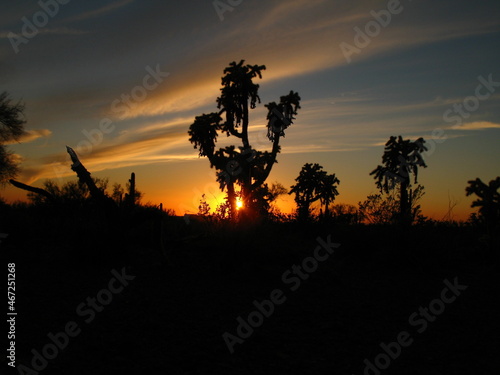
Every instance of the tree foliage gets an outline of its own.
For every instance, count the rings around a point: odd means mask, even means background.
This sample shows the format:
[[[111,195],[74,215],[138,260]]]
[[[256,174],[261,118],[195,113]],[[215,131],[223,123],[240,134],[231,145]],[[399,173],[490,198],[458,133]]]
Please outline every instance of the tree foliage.
[[[25,133],[24,126],[26,122],[24,118],[24,105],[19,102],[14,105],[6,92],[2,92],[0,95],[0,185],[5,185],[8,180],[15,177],[19,171],[18,165],[19,163],[14,154],[5,147],[5,142],[17,141]]]
[[[253,201],[254,206],[257,210],[258,214],[262,217],[270,217],[274,215],[275,217],[279,210],[273,205],[280,196],[288,193],[287,189],[283,185],[279,183],[273,183],[270,188],[266,182],[263,185],[256,189],[253,195]]]

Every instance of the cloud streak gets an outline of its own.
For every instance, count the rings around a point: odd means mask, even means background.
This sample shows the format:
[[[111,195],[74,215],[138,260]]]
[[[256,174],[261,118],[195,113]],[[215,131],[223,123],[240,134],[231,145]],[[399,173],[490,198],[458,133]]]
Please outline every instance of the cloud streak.
[[[47,129],[41,129],[39,130],[27,130],[24,135],[23,135],[16,140],[12,140],[8,142],[4,143],[8,145],[10,144],[27,143],[32,142],[40,138],[45,138],[49,137],[52,133],[53,132]]]
[[[84,30],[80,30],[71,28],[63,27],[59,27],[61,28],[42,28],[38,30],[38,34],[55,35],[79,35],[88,34],[89,32]],[[11,32],[0,32],[0,39],[7,39],[11,38],[10,33]]]
[[[490,122],[483,121],[481,122],[474,122],[462,124],[461,126],[454,126],[449,129],[458,130],[475,131],[479,130],[494,129],[500,129],[500,124],[498,124]]]
[[[115,10],[125,6],[133,2],[135,0],[121,0],[99,8],[94,10],[88,11],[79,15],[65,20],[67,22],[76,22],[94,18],[101,17]]]

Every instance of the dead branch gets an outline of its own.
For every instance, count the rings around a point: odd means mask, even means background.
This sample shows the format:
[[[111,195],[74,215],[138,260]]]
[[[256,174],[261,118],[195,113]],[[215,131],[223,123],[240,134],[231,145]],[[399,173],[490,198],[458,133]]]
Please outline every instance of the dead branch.
[[[55,201],[55,197],[50,193],[47,191],[43,189],[30,186],[14,180],[10,178],[9,182],[14,186],[21,189],[41,195],[45,197],[50,201]]]

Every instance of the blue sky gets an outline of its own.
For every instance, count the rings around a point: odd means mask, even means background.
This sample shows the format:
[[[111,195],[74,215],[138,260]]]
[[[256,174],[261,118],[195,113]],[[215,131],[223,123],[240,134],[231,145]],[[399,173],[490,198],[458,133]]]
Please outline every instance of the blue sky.
[[[499,175],[500,89],[495,83],[500,81],[500,3],[496,1],[340,1],[305,0],[285,1],[202,1],[178,2],[125,0],[119,1],[19,1],[0,14],[0,91],[8,91],[14,100],[22,99],[26,106],[28,136],[10,147],[22,161],[19,180],[39,187],[47,177],[62,182],[74,177],[64,145],[73,146],[93,175],[124,184],[133,170],[148,202],[161,203],[182,215],[186,210],[195,211],[201,192],[221,200],[208,161],[199,157],[188,141],[187,130],[197,115],[215,111],[223,69],[232,61],[246,60],[249,64],[267,65],[260,83],[261,105],[251,112],[251,143],[256,149],[271,149],[265,138],[265,104],[292,90],[299,92],[303,102],[296,120],[282,141],[282,151],[268,181],[278,181],[289,187],[305,162],[317,162],[340,179],[338,202],[355,204],[377,190],[369,173],[380,163],[384,144],[391,135],[428,139],[431,150],[425,156],[428,166],[419,176],[427,191],[422,205],[425,213],[441,219],[447,212],[449,201],[458,201],[453,213],[459,218],[470,212],[471,197],[465,198],[466,181],[478,177],[486,182]],[[10,200],[24,198],[24,193],[8,186],[2,194]],[[473,109],[460,116],[461,126],[456,126],[455,104]],[[29,37],[22,33],[26,20],[35,24],[37,34]],[[368,34],[366,46],[354,42],[359,29]],[[493,84],[478,91],[483,99],[474,99],[482,77]],[[85,131],[95,135],[94,145],[85,148]],[[340,45],[356,47],[358,52],[346,57]],[[100,138],[95,134],[101,125],[108,131]],[[290,196],[282,203],[285,210],[292,208]],[[44,18],[42,4],[53,13]],[[124,95],[132,97],[124,108]],[[154,70],[159,79],[147,78]]]

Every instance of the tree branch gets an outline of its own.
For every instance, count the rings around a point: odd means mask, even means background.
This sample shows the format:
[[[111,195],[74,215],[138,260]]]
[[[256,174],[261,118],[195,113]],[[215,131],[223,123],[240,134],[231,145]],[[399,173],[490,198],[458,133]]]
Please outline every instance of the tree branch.
[[[271,154],[271,159],[264,170],[264,172],[261,177],[252,184],[251,189],[253,190],[261,185],[268,177],[271,171],[273,166],[276,162],[276,158],[278,153],[279,153],[279,144],[280,136],[281,135],[277,134],[273,142],[273,146]]]
[[[51,202],[55,201],[55,197],[50,193],[47,191],[43,189],[30,186],[14,180],[10,178],[9,182],[14,186],[21,189],[41,195],[47,198]]]

